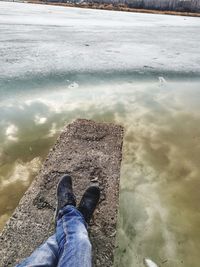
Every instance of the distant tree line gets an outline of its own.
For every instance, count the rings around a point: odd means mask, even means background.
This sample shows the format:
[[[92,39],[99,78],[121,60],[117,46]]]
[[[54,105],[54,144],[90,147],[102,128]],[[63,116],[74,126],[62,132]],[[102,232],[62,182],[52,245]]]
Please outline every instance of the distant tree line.
[[[90,3],[109,4],[119,5],[122,4],[126,5],[131,8],[146,9],[153,9],[165,11],[175,11],[194,12],[200,12],[200,0],[85,0],[84,2]]]
[[[73,3],[78,3],[99,4],[111,4],[115,6],[121,6],[121,5],[125,6],[129,8],[146,9],[158,10],[165,11],[169,11],[190,12],[200,12],[200,0],[45,0],[48,2],[52,2]]]

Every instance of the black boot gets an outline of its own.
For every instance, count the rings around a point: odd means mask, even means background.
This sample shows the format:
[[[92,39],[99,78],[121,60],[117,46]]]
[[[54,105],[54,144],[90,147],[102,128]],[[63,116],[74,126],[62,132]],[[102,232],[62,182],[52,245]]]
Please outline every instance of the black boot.
[[[100,190],[98,186],[90,186],[85,192],[83,196],[79,205],[78,210],[82,213],[84,217],[86,222],[89,223],[89,222],[96,207],[98,203],[100,196]]]
[[[64,175],[60,180],[57,186],[57,206],[55,214],[55,219],[57,219],[58,213],[63,207],[67,205],[71,205],[76,206],[76,199],[74,193],[73,195],[72,182],[71,176],[67,175]]]

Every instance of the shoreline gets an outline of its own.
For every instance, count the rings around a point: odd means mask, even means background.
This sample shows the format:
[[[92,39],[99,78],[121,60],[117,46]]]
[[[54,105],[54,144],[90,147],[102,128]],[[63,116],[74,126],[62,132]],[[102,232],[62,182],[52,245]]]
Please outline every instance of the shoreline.
[[[155,14],[166,15],[183,16],[196,17],[200,17],[200,13],[185,12],[175,11],[165,11],[159,10],[143,9],[131,8],[124,5],[115,6],[111,4],[97,4],[91,3],[74,3],[76,4],[71,3],[67,3],[49,2],[40,1],[36,0],[37,1],[31,0],[27,0],[29,1],[22,1],[25,3],[37,4],[48,5],[58,6],[73,7],[91,9],[95,9],[112,11],[116,11],[129,12],[138,13]]]

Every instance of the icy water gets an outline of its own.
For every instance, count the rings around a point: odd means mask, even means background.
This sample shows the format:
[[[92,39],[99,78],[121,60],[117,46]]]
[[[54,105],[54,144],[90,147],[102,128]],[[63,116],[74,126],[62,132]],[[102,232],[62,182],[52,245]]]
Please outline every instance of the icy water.
[[[177,17],[84,10],[11,3],[0,3],[0,51],[0,180],[0,230],[4,225],[33,179],[63,126],[77,118],[85,118],[103,122],[114,122],[125,126],[125,132],[121,178],[120,205],[117,248],[115,254],[115,266],[125,267],[142,267],[144,257],[149,257],[163,267],[199,267],[200,235],[199,227],[200,222],[200,88],[198,42],[200,38],[198,34],[200,23],[199,19]],[[148,26],[148,39],[145,30]]]

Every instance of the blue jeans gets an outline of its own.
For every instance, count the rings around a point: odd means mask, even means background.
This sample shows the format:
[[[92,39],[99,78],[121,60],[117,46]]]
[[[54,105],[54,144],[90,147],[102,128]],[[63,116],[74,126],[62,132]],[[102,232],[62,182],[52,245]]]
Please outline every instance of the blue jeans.
[[[59,212],[58,217],[55,234],[48,238],[46,242],[39,247],[27,258],[21,263],[15,266],[18,267],[43,267],[41,266],[50,267],[92,267],[91,244],[88,237],[87,225],[81,213],[73,206],[67,205]]]

